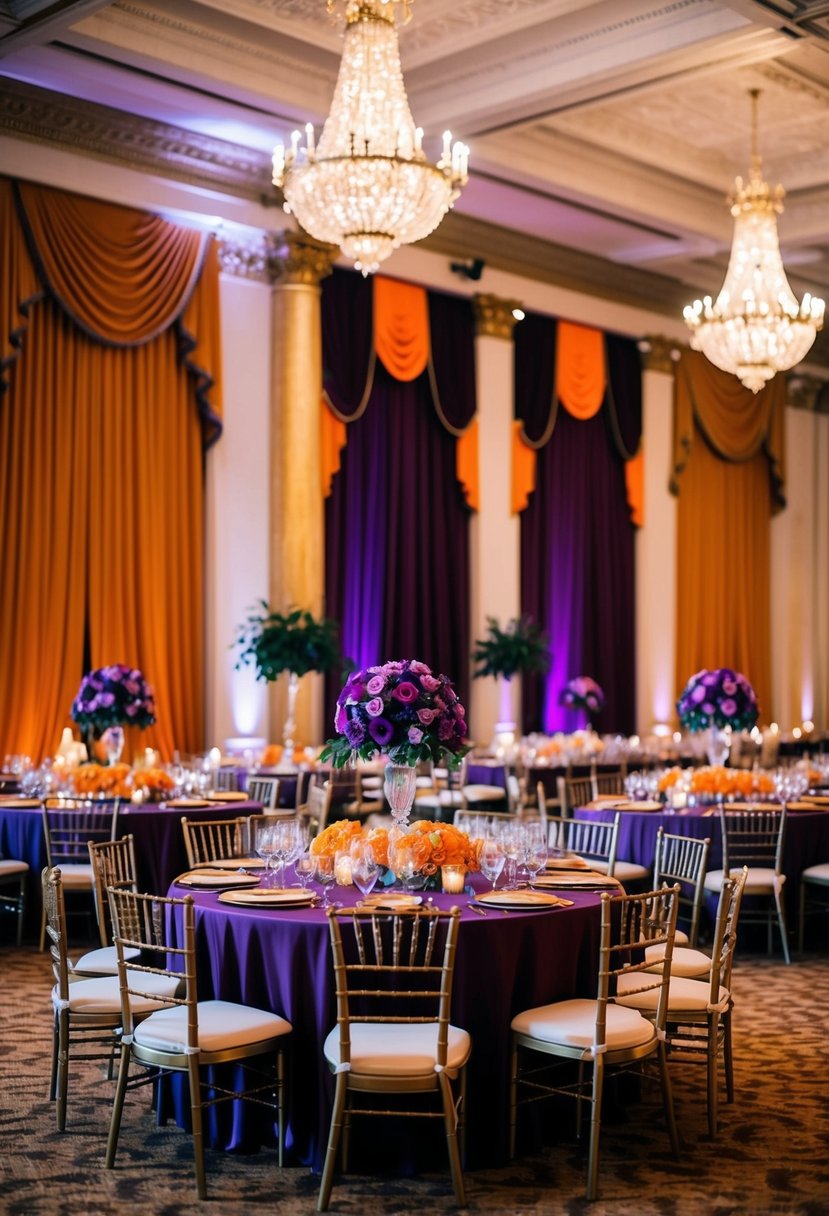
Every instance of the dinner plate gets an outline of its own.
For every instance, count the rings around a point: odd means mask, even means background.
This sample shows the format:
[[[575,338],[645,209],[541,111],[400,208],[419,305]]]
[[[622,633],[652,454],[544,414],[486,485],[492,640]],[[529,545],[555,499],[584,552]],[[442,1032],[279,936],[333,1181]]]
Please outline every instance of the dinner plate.
[[[816,801],[803,799],[802,801],[795,801],[787,803],[787,813],[793,813],[810,812],[814,813],[821,812],[826,812],[829,808],[829,800],[820,800]]]
[[[489,892],[477,895],[475,902],[479,904],[514,909],[533,909],[554,907],[564,905],[556,896],[543,891],[529,890],[503,891],[494,890]]]
[[[604,795],[600,794],[590,801],[588,806],[593,809],[609,809],[627,804],[628,800],[625,795],[613,794],[608,794]]]
[[[567,887],[575,887],[587,889],[616,888],[620,885],[617,880],[593,871],[587,871],[582,873],[570,872],[562,872],[554,875],[540,876],[532,882],[534,887],[539,887],[555,889]]]
[[[167,800],[166,806],[176,808],[203,808],[212,805],[205,799],[201,799],[181,797]]]
[[[198,888],[215,888],[248,887],[259,885],[260,877],[256,875],[242,874],[216,868],[206,868],[201,870],[193,870],[186,872],[175,879],[176,885]]]
[[[36,808],[40,808],[42,804],[39,799],[13,797],[12,796],[0,798],[0,807],[7,808],[20,808],[25,809]]]
[[[422,902],[422,896],[403,893],[398,894],[391,893],[366,896],[358,905],[361,909],[368,911],[382,910],[387,911],[411,910],[419,906]]]
[[[219,902],[241,906],[274,907],[311,907],[315,897],[313,892],[292,888],[269,888],[257,887],[252,889],[223,891],[218,897]]]
[[[818,807],[825,807],[829,806],[829,795],[819,794],[806,794],[803,800],[811,803]]]
[[[640,801],[625,801],[618,803],[616,809],[621,811],[636,812],[656,812],[661,811],[665,808],[662,803],[656,801],[646,800]]]
[[[225,803],[247,801],[249,800],[246,792],[240,791],[223,791],[205,795],[207,801],[211,803]]]

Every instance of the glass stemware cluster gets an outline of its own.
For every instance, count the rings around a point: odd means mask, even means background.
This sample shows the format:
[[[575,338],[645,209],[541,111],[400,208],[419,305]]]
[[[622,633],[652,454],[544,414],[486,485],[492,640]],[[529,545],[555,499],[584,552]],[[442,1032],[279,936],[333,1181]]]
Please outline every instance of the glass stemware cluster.
[[[539,819],[519,820],[511,816],[469,816],[462,820],[459,815],[457,826],[468,833],[471,840],[481,839],[479,862],[481,871],[495,889],[501,874],[506,873],[502,890],[514,890],[532,883],[547,863],[548,847],[545,826]]]
[[[255,825],[255,851],[265,861],[266,873],[264,884],[279,887],[285,887],[285,867],[297,860],[304,852],[307,845],[307,840],[301,823],[297,819],[272,816],[263,816]],[[274,871],[279,874],[274,881]]]

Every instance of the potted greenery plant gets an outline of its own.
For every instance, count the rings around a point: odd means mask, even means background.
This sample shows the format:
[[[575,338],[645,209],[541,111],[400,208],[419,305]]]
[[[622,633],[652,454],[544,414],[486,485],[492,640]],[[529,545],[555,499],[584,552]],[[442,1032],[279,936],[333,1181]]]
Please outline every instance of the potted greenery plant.
[[[549,641],[547,636],[531,618],[524,616],[508,620],[502,629],[497,618],[488,617],[485,638],[476,640],[472,654],[474,678],[490,676],[500,680],[499,719],[495,732],[502,734],[515,724],[510,722],[512,701],[511,682],[514,676],[528,672],[543,672],[548,670],[550,664]]]
[[[240,648],[237,668],[248,665],[255,667],[257,680],[276,681],[283,672],[289,675],[287,714],[283,735],[284,745],[283,761],[289,764],[293,761],[295,721],[294,716],[299,679],[310,672],[322,673],[337,668],[342,669],[347,663],[339,646],[337,622],[327,618],[316,619],[308,610],[294,608],[284,613],[272,611],[266,601],[261,600],[257,610],[251,612],[238,630],[235,645]]]

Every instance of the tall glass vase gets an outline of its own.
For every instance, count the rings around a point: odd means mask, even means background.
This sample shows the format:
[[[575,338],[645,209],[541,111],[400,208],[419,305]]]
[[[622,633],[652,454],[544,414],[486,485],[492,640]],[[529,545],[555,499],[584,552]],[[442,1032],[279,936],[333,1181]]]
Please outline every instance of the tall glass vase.
[[[713,766],[720,766],[724,765],[730,753],[731,741],[731,727],[720,728],[712,724],[707,729],[705,739],[705,746],[709,764]]]
[[[384,793],[390,807],[393,822],[388,831],[388,855],[390,876],[399,875],[397,849],[398,842],[408,831],[411,808],[413,804],[416,790],[417,768],[405,764],[387,763],[384,772]]]
[[[295,672],[289,672],[287,695],[287,714],[283,734],[283,747],[282,764],[287,767],[292,765],[294,761],[294,750],[295,746],[294,733],[296,729],[295,714],[296,699],[299,685],[299,677]]]

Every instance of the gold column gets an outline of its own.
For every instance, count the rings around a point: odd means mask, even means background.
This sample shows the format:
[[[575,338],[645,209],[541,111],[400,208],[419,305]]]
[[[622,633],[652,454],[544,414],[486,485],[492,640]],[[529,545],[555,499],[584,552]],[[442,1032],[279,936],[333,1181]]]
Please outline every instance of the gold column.
[[[497,617],[502,625],[520,614],[520,525],[518,517],[511,514],[511,460],[513,405],[513,332],[518,301],[477,293],[474,300],[480,498],[479,510],[470,520],[470,625],[472,642],[484,636],[487,616]],[[471,680],[469,715],[470,727],[477,743],[488,745],[504,712],[512,722],[520,722],[520,679],[511,680],[509,687],[510,714],[501,704],[500,682],[488,677]]]
[[[331,271],[338,251],[300,232],[286,231],[275,241],[269,265],[274,281],[271,399],[271,462],[269,600],[275,611],[297,606],[319,616],[324,605],[324,514],[321,484],[320,417],[322,386],[320,283]],[[320,742],[322,677],[312,675],[302,679],[296,704],[296,739],[302,746]],[[271,722],[280,724],[280,735],[271,727],[271,737],[280,737],[286,711],[287,678],[279,680],[270,698]]]

